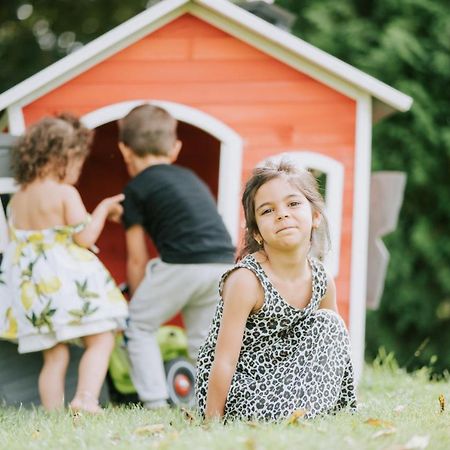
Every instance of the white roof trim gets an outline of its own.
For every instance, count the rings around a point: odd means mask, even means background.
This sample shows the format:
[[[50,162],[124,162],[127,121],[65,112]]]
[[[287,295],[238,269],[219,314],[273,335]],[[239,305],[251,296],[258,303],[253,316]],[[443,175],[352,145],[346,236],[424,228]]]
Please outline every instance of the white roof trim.
[[[98,63],[119,50],[135,42],[155,28],[155,24],[162,26],[184,13],[201,9],[208,10],[234,23],[287,50],[327,72],[331,73],[352,85],[368,93],[387,105],[399,111],[407,111],[412,105],[412,98],[300,39],[270,24],[241,8],[225,0],[165,0],[137,15],[78,50],[22,82],[0,95],[0,111],[15,103],[25,105]]]
[[[297,37],[276,27],[241,8],[229,2],[221,0],[194,0],[194,2],[216,12],[230,20],[239,23],[259,35],[291,51],[301,57],[320,67],[326,71],[330,72],[365,91],[392,107],[400,111],[408,111],[412,104],[412,98],[382,82]]]

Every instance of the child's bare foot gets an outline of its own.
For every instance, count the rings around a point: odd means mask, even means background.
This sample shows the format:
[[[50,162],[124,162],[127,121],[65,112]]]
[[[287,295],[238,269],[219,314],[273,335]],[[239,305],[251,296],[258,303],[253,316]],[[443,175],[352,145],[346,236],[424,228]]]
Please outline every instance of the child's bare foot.
[[[103,409],[99,405],[98,400],[95,396],[88,392],[83,392],[83,393],[76,395],[69,405],[70,410],[75,413],[81,412],[79,413],[85,412],[91,414],[99,414],[103,413]]]

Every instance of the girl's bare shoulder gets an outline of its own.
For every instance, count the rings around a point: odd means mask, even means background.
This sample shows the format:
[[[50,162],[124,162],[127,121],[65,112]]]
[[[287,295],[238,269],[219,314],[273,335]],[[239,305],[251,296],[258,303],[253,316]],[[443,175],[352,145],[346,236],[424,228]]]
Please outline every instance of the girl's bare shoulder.
[[[60,184],[59,185],[59,191],[64,195],[74,196],[78,197],[80,195],[77,189],[73,186],[69,184],[66,184],[62,183]]]
[[[264,292],[260,282],[255,274],[251,270],[244,267],[236,267],[227,277],[224,282],[223,289],[223,297],[226,302],[228,299],[232,298],[251,303],[253,306],[260,303],[264,297]]]

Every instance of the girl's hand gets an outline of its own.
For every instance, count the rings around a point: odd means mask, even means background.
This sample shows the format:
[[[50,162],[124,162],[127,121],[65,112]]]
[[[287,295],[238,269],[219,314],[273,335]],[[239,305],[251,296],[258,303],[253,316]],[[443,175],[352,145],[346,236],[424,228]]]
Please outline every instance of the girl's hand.
[[[107,219],[111,221],[116,223],[120,223],[122,214],[123,214],[123,209],[122,205],[118,204],[116,204],[113,210],[109,212],[108,216],[107,214]]]
[[[108,197],[101,201],[99,206],[106,209],[106,218],[111,221],[119,223],[121,217],[123,213],[123,208],[120,202],[122,202],[125,198],[124,194],[118,194],[112,197]]]

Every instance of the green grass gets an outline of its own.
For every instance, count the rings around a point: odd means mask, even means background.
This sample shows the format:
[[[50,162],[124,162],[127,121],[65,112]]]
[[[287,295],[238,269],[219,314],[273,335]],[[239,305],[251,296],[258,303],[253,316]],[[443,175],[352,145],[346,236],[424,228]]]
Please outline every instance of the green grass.
[[[438,397],[442,395],[450,401],[450,381],[430,382],[428,370],[423,370],[410,375],[394,367],[367,367],[359,387],[359,412],[355,414],[342,413],[309,421],[300,420],[296,423],[265,424],[236,422],[225,426],[219,423],[203,424],[196,419],[190,422],[182,411],[172,410],[153,412],[134,407],[109,407],[102,416],[85,415],[75,418],[66,412],[48,414],[40,409],[0,408],[0,449],[110,449],[228,449],[237,450],[290,449],[377,449],[396,450],[422,448],[446,450],[450,448],[450,412],[446,408],[442,413]]]

